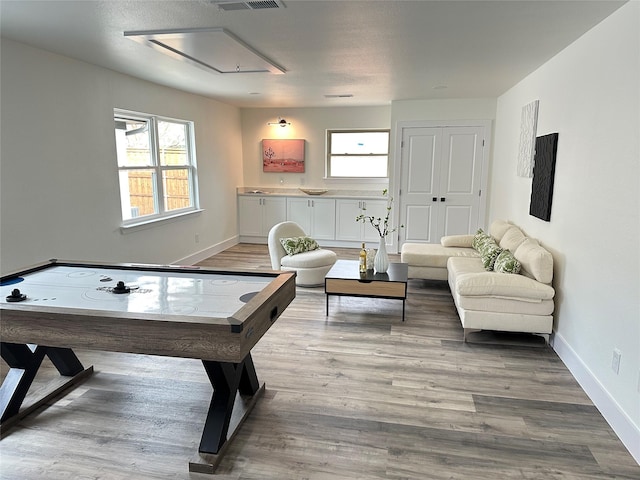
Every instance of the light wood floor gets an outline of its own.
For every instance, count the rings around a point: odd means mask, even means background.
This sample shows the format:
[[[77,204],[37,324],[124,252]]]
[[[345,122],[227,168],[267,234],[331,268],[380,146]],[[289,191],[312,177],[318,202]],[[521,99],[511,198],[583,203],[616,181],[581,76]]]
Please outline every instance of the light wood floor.
[[[35,413],[8,432],[0,443],[0,479],[225,479],[373,479],[640,479],[640,469],[553,351],[534,337],[478,335],[478,343],[462,343],[462,330],[446,283],[410,280],[405,323],[401,323],[401,301],[331,297],[330,316],[325,318],[325,296],[322,288],[298,288],[296,299],[252,352],[257,372],[268,389],[232,444],[215,477],[188,473],[188,462],[196,451],[212,390],[199,361],[87,351],[76,352],[86,366],[93,364],[97,371],[79,387],[44,410]],[[269,269],[268,251],[264,245],[238,245],[201,263],[219,268]],[[334,249],[341,258],[357,258],[356,250]],[[48,367],[42,377],[54,372]]]

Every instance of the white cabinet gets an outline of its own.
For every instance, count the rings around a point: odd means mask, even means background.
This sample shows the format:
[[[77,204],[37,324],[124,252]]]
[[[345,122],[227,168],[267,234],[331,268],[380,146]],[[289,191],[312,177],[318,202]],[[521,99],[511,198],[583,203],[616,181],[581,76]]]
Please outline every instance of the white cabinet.
[[[369,216],[384,218],[387,212],[387,204],[386,200],[336,199],[336,239],[348,241],[369,242],[374,242],[377,244],[380,238],[378,232],[368,223],[356,222],[356,217],[362,214]]]
[[[387,212],[387,201],[383,199],[363,199],[359,197],[319,198],[296,195],[261,195],[239,194],[238,199],[238,216],[240,241],[261,243],[266,241],[271,227],[278,223],[288,220],[298,223],[306,234],[328,246],[359,247],[362,242],[366,242],[371,246],[376,246],[379,241],[379,233],[368,223],[357,222],[356,217],[361,214],[384,218]],[[391,242],[393,237],[389,236],[386,242]]]
[[[268,236],[269,230],[276,224],[286,220],[286,201],[284,197],[238,196],[239,234],[242,236],[249,236],[264,237]]]
[[[312,199],[301,197],[289,197],[287,200],[287,220],[298,223],[307,234],[316,240],[335,240],[335,207],[336,201],[333,199]]]

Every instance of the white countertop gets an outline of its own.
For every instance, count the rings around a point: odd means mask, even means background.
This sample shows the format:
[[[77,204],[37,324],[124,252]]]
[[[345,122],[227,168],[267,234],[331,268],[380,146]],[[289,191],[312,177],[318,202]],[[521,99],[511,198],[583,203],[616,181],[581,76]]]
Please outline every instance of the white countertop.
[[[261,195],[295,197],[296,196],[302,197],[319,198],[348,198],[371,199],[377,199],[384,200],[388,198],[382,195],[382,189],[376,190],[349,190],[327,189],[327,192],[319,195],[313,195],[305,193],[298,188],[280,188],[258,187],[237,187],[237,195],[259,196]],[[309,188],[309,190],[319,190],[321,189]]]

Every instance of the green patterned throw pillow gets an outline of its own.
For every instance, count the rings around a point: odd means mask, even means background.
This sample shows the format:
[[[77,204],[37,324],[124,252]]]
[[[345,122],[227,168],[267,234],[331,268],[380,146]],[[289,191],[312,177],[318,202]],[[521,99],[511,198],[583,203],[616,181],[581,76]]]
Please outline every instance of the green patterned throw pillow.
[[[496,259],[503,250],[492,238],[488,238],[482,245],[479,252],[481,255],[483,266],[487,271],[493,270]]]
[[[517,274],[521,271],[521,264],[509,250],[503,250],[498,256],[495,261],[494,268],[495,272]]]
[[[318,243],[314,239],[304,236],[299,237],[281,238],[280,241],[284,249],[289,256],[301,253],[318,249],[319,247]]]
[[[492,238],[481,229],[478,229],[476,233],[472,242],[472,246],[477,252],[482,253],[481,251],[484,244],[486,242]]]

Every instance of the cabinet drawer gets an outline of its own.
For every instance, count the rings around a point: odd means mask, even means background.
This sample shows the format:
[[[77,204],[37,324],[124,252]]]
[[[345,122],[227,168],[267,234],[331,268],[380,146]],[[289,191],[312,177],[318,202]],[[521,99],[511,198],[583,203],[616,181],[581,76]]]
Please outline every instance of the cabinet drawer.
[[[325,293],[330,294],[355,295],[384,297],[395,298],[406,298],[406,284],[401,282],[368,281],[370,282],[347,279],[337,279],[327,278],[325,281]]]

